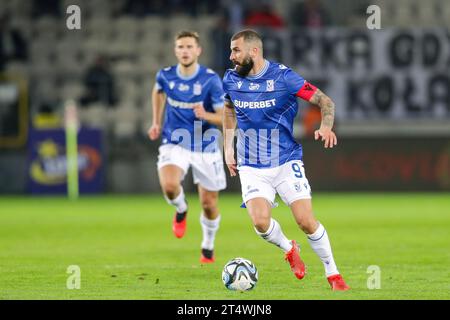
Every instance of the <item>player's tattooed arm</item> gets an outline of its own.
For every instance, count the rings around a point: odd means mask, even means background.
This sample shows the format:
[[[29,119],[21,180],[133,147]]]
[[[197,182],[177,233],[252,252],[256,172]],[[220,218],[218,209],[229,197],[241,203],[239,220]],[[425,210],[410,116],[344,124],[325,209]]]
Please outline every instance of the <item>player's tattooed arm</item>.
[[[335,105],[333,101],[319,89],[316,89],[316,91],[309,100],[309,102],[316,105],[320,107],[322,116],[321,124],[319,129],[314,132],[315,140],[321,139],[324,143],[324,147],[326,148],[330,147],[331,148],[337,144],[337,138],[335,134],[332,130],[334,122],[335,110]]]
[[[319,89],[316,90],[316,91],[310,99],[309,102],[316,105],[320,107],[322,115],[322,121],[321,126],[327,127],[331,129],[333,127],[335,112],[335,105],[333,101]]]
[[[236,163],[234,155],[234,136],[237,122],[234,107],[229,100],[225,100],[225,104],[223,112],[223,123],[224,143],[224,147],[225,161],[228,168],[231,176],[236,176],[237,172]]]

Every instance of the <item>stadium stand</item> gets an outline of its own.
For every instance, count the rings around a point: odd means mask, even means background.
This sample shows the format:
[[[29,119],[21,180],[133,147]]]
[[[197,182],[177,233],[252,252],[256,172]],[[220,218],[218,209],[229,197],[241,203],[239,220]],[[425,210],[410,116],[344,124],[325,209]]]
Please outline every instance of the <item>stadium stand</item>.
[[[155,74],[162,67],[174,64],[176,60],[173,56],[173,36],[181,29],[197,30],[200,34],[203,48],[202,63],[222,72],[223,68],[214,63],[218,56],[213,31],[218,25],[225,6],[235,1],[220,1],[214,10],[202,0],[196,10],[170,9],[171,1],[148,1],[151,5],[139,11],[139,0],[79,0],[39,1],[41,7],[37,10],[37,1],[12,0],[1,2],[0,13],[11,17],[11,25],[21,32],[28,45],[28,61],[14,60],[6,62],[5,71],[12,74],[19,74],[28,79],[30,108],[31,114],[35,114],[43,103],[50,104],[61,115],[65,99],[80,100],[84,94],[83,77],[98,55],[105,55],[111,60],[111,72],[116,81],[117,106],[111,111],[108,106],[97,102],[89,104],[80,111],[82,124],[103,129],[112,143],[136,139],[146,139],[146,133],[151,121],[151,109],[150,100]],[[330,14],[334,26],[365,27],[367,5],[376,4],[381,7],[383,28],[417,25],[421,27],[450,27],[450,1],[442,0],[421,1],[417,0],[385,0],[363,1],[339,0],[340,6],[335,5],[336,1],[322,1],[323,6]],[[79,5],[82,10],[82,29],[69,31],[66,27],[66,8],[72,4]],[[287,20],[293,4],[301,1],[273,1],[274,9]],[[246,1],[238,2],[244,10]]]

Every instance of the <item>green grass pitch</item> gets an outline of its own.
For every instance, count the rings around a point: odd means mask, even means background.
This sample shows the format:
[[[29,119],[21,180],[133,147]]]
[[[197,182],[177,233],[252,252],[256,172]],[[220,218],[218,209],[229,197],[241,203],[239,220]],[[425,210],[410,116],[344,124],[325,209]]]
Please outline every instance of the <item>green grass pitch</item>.
[[[72,202],[63,198],[13,197],[0,197],[0,299],[253,299],[450,299],[450,196],[446,194],[386,194],[316,193],[313,199],[315,215],[327,229],[339,269],[352,289],[347,292],[332,292],[325,278],[322,264],[307,243],[305,235],[297,228],[288,208],[283,204],[273,210],[273,215],[280,223],[289,239],[297,239],[302,249],[302,257],[308,268],[307,276],[300,281],[293,276],[281,250],[259,238],[255,233],[245,209],[240,209],[240,195],[222,194],[220,201],[222,220],[216,239],[216,264],[203,266],[199,263],[201,235],[199,220],[200,207],[196,194],[188,195],[190,207],[187,233],[183,239],[176,239],[172,234],[171,225],[173,210],[160,195],[83,197],[78,201]],[[254,290],[242,293],[226,290],[221,281],[221,269],[229,259],[241,256],[255,262],[259,272],[259,282]],[[81,288],[70,290],[65,286],[68,278],[67,267],[76,264],[81,270]],[[380,266],[381,274],[381,289],[369,290],[367,268],[372,265]]]

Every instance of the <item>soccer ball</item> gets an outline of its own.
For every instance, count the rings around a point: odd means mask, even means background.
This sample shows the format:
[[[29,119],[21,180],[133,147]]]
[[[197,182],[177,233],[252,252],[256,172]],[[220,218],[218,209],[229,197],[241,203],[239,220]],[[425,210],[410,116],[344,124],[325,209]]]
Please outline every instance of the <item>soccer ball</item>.
[[[222,274],[222,280],[226,288],[230,290],[247,291],[252,289],[255,287],[258,280],[258,272],[256,266],[250,261],[246,259],[242,258],[234,258],[227,263],[224,267]]]

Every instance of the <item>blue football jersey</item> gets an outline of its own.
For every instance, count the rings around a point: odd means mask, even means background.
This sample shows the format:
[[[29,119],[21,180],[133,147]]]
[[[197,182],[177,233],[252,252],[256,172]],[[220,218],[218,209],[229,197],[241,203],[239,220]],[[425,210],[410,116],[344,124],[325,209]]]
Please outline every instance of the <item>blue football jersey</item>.
[[[302,146],[295,141],[293,133],[293,123],[298,111],[297,96],[310,97],[316,88],[308,83],[299,75],[291,69],[281,64],[266,60],[264,69],[257,75],[242,77],[233,69],[228,69],[223,78],[223,85],[225,93],[225,99],[234,106],[237,120],[237,166],[249,166],[259,168],[269,168],[278,166],[292,160],[302,160]],[[305,90],[312,92],[305,94]]]
[[[220,132],[217,127],[204,120],[197,119],[192,108],[196,105],[201,104],[207,112],[214,112],[220,108],[223,108],[224,100],[224,94],[220,77],[212,70],[199,64],[195,73],[188,77],[183,76],[179,71],[179,65],[174,65],[160,70],[156,76],[156,85],[158,89],[166,94],[166,98],[164,122],[162,133],[162,144],[176,144],[192,151],[207,152],[212,152],[217,151],[219,147],[217,142]]]

